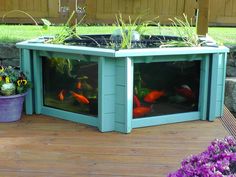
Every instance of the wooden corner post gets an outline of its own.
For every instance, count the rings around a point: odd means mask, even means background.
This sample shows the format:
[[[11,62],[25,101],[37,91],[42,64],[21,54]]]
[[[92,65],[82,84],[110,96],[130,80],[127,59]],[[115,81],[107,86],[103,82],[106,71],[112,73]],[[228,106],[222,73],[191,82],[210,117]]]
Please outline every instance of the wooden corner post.
[[[197,34],[200,35],[206,35],[208,32],[208,28],[209,12],[209,0],[197,0],[198,2],[199,11],[197,25]]]

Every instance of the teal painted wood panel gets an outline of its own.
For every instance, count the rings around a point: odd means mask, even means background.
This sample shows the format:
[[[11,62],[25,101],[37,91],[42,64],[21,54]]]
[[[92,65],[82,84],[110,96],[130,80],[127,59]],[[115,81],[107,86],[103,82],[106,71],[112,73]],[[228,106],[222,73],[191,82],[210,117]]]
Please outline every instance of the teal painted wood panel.
[[[223,53],[230,51],[229,50],[229,49],[223,46],[220,46],[216,48],[212,47],[182,47],[164,48],[158,48],[140,49],[121,50],[115,52],[115,57],[126,57],[145,56],[159,56],[176,55],[174,56],[183,55],[204,54]]]
[[[223,85],[225,81],[225,79],[224,68],[218,68],[218,78],[219,76],[217,83],[217,85]]]
[[[115,119],[115,124],[118,123],[123,125],[125,129],[126,113],[125,115],[126,111],[125,104],[117,104],[116,102],[115,108],[116,112]]]
[[[217,109],[220,111],[218,112],[217,110],[216,114],[217,117],[223,116],[224,110],[224,100],[225,86],[226,72],[227,58],[227,54],[225,53],[221,53],[220,55],[219,53],[219,58],[218,75],[219,76],[218,79],[217,85],[218,91],[217,89],[218,93],[216,94],[220,95],[216,98],[218,98],[217,101],[220,102],[219,106],[217,106]]]
[[[215,117],[219,117],[223,115],[224,99],[225,82],[226,72],[226,59],[224,54],[218,54],[214,54],[212,59],[217,58],[218,61],[217,66],[217,81],[215,89],[216,89],[216,96],[215,113]],[[215,55],[215,57],[214,56]]]
[[[225,88],[224,88],[226,68],[226,58],[224,54],[212,54],[212,59],[211,78],[211,85],[209,109],[209,120],[213,120],[217,117],[219,117],[223,115],[224,97],[224,92]]]
[[[222,92],[223,90],[223,85],[217,85],[216,91],[217,89],[216,94],[216,101],[217,101],[221,102],[223,98]]]
[[[31,51],[26,49],[21,49],[20,52],[20,67],[21,69],[25,74],[29,81],[31,81],[33,84],[33,73],[32,68]],[[33,103],[33,90],[31,89],[29,89],[27,95],[26,95],[24,104],[25,106],[25,113],[29,115],[32,114],[33,114],[34,110]]]
[[[195,54],[193,55],[176,55],[160,56],[146,56],[136,57],[132,57],[134,63],[145,63],[162,62],[168,62],[166,61],[170,62],[185,61],[192,61],[201,60],[207,55],[203,54],[198,54],[200,55]]]
[[[127,57],[144,56],[173,55],[178,55],[199,54],[203,54],[220,53],[224,53],[229,51],[229,49],[223,46],[215,47],[186,47],[164,48],[157,48],[135,49],[128,49],[116,51],[112,49],[108,49],[91,47],[74,46],[60,45],[53,44],[35,43],[34,41],[31,40],[27,41],[21,42],[16,45],[19,48],[30,49],[34,50],[49,51],[65,53],[81,54],[86,55],[94,56],[115,57]]]
[[[222,107],[221,109],[222,105],[222,101],[217,101],[216,104],[216,110],[215,115],[216,113],[216,118],[222,116]]]
[[[109,58],[103,57],[99,57],[98,59],[99,69],[98,78],[99,84],[98,88],[99,92],[99,99],[98,110],[99,108],[98,124],[99,130],[103,132],[112,131],[116,128],[114,127],[115,117],[115,93],[116,95],[115,88],[115,77],[116,79],[115,70],[115,61]]]
[[[209,64],[210,60],[209,55],[204,55],[206,56],[201,56],[202,61],[201,59],[200,62],[201,60],[200,77],[199,100],[199,104],[200,118],[201,120],[205,120],[207,119],[207,115],[208,99],[208,93],[209,87],[208,89],[209,83],[208,85],[209,79]]]
[[[88,116],[80,114],[72,113],[74,112],[69,112],[61,110],[48,107],[42,106],[41,113],[47,115],[54,117],[60,118],[66,120],[72,121],[74,122],[87,124],[93,126],[98,126],[98,118],[96,117]]]
[[[116,88],[117,91],[116,92],[117,96],[116,94],[116,103],[121,105],[125,105],[125,101],[126,91],[126,86],[125,85],[121,86],[123,85],[117,85]]]
[[[123,133],[130,133],[128,132],[127,131],[127,130],[123,123],[115,122],[115,131]]]
[[[199,120],[200,114],[200,112],[190,112],[192,113],[187,113],[175,114],[152,117],[144,118],[133,119],[132,122],[132,127],[134,128],[150,126],[165,124],[172,123],[188,121],[195,120]]]
[[[119,127],[119,129],[126,130],[123,132],[127,133],[131,132],[132,127],[131,126],[132,115],[133,101],[133,63],[131,58],[125,57],[127,58],[121,58],[117,60],[116,65],[116,109],[115,124],[117,123],[119,124],[118,125],[114,127]],[[123,125],[124,127],[121,126]]]
[[[41,114],[42,107],[43,103],[43,93],[42,70],[42,58],[38,55],[38,51],[33,51],[33,60],[34,80],[34,95],[35,109],[35,113],[37,114]]]

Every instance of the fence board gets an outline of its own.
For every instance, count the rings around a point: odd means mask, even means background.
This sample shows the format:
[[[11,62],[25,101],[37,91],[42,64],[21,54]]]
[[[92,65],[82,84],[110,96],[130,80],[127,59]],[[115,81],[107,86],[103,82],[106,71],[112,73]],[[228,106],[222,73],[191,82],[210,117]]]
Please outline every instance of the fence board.
[[[154,9],[155,5],[155,0],[149,0],[149,4],[150,14],[153,15],[155,14],[155,7]]]
[[[226,17],[231,16],[232,12],[233,2],[233,0],[226,0],[225,9],[225,16],[228,16]]]
[[[142,10],[144,10],[143,6],[141,4],[140,0],[136,0],[138,1],[132,1],[134,2],[130,1],[131,2],[133,3],[133,8],[134,6],[133,10],[133,14],[140,14]],[[131,10],[133,9],[131,8],[130,8]],[[141,3],[144,4],[146,3]],[[131,12],[132,14],[132,11]]]
[[[236,16],[236,1],[234,1],[233,4],[233,14],[231,15]]]
[[[131,16],[134,18],[140,15],[145,15],[145,19],[151,19],[158,16],[162,23],[167,23],[168,18],[172,18],[175,16],[182,16],[183,13],[187,14],[187,16],[193,18],[195,9],[197,6],[195,0],[85,0],[79,0],[87,3],[87,11],[86,22],[91,23],[97,23],[101,22],[104,23],[108,22],[112,23],[115,19],[115,14],[122,13],[124,18]],[[56,21],[61,21],[60,16],[58,12],[58,0],[0,0],[0,16],[11,10],[16,9],[24,11],[30,14],[35,18],[44,18],[53,19]],[[210,0],[210,18],[209,20],[210,24],[225,25],[236,25],[236,0]],[[20,22],[22,18],[27,19],[24,15],[15,13],[9,15],[7,20],[11,21],[11,19],[19,19],[15,22]],[[63,2],[63,6],[66,6],[68,0],[60,0]],[[30,20],[27,21],[31,22]]]

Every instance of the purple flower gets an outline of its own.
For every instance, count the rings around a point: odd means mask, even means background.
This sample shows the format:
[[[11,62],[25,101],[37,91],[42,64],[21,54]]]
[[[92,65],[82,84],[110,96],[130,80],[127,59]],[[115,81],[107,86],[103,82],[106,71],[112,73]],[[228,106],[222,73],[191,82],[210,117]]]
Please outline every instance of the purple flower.
[[[233,137],[229,136],[230,137],[226,137],[223,139],[217,139],[211,142],[210,146],[204,151],[201,153],[197,155],[192,155],[188,157],[181,162],[181,167],[176,171],[172,173],[168,174],[168,177],[236,177],[236,141]]]

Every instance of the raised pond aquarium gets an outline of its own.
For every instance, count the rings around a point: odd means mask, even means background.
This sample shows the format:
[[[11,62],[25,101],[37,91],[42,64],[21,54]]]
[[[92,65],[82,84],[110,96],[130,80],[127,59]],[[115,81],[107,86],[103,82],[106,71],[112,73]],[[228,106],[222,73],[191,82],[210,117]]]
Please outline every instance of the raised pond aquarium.
[[[207,120],[212,121],[223,114],[224,89],[226,66],[226,60],[228,49],[222,46],[182,47],[176,47],[160,48],[161,41],[173,39],[180,40],[175,37],[159,36],[147,37],[140,41],[131,43],[133,49],[119,49],[120,43],[111,42],[111,35],[97,35],[93,36],[85,36],[79,39],[75,40],[70,39],[66,41],[67,45],[50,44],[44,43],[47,39],[43,38],[22,42],[17,44],[21,52],[21,67],[28,77],[33,83],[33,87],[26,99],[26,113],[31,114],[35,113],[48,115],[97,127],[101,132],[116,131],[125,133],[129,133],[134,128],[195,120]]]

